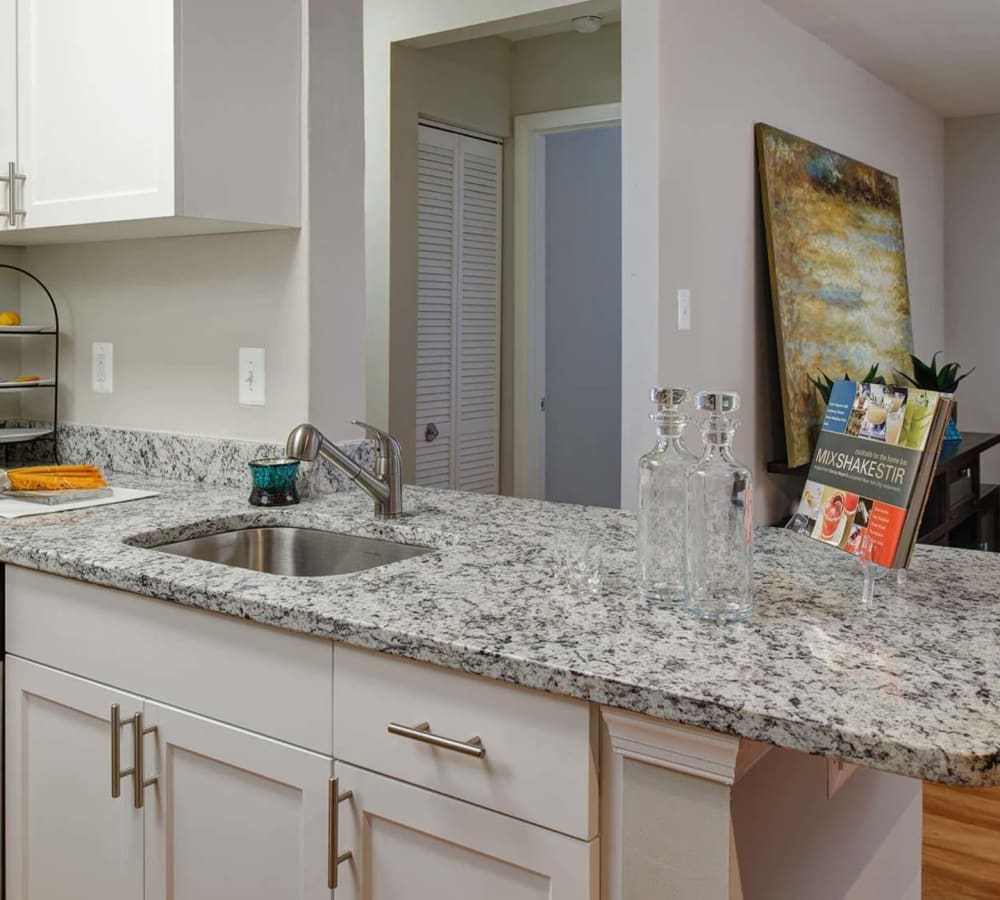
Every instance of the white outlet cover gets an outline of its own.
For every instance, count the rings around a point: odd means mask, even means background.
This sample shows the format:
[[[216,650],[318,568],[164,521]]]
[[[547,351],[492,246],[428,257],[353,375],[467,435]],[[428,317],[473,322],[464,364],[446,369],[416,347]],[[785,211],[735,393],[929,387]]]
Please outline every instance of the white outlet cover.
[[[266,402],[266,376],[265,353],[264,348],[252,348],[240,347],[239,352],[239,362],[238,366],[239,380],[239,401],[240,405],[263,406]]]
[[[92,390],[97,393],[113,393],[113,344],[109,342],[93,342],[92,347]]]
[[[690,330],[691,326],[691,291],[688,289],[681,289],[677,291],[678,305],[678,330]]]

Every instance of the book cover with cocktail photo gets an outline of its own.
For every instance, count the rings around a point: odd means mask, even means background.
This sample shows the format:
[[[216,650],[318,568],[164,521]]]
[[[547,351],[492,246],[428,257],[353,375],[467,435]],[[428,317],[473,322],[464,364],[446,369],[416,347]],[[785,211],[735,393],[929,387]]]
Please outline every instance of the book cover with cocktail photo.
[[[841,380],[834,384],[800,504],[788,527],[821,542],[857,555],[865,535],[869,535],[873,562],[890,569],[908,566],[928,497],[952,404],[952,395],[904,387]]]

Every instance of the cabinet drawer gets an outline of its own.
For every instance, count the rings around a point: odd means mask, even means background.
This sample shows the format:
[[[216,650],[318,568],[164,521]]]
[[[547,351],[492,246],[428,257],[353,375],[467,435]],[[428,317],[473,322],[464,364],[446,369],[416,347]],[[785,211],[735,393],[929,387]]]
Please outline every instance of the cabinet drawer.
[[[335,765],[341,791],[351,793],[338,807],[339,852],[351,851],[352,858],[340,866],[336,900],[454,900],[597,900],[599,893],[599,839],[586,842],[340,762]]]
[[[597,835],[597,776],[595,727],[589,703],[554,696],[482,678],[338,644],[334,652],[334,757],[586,840]],[[480,758],[388,730],[392,724],[413,728],[427,723],[431,734],[466,744],[478,737],[486,754]]]
[[[5,646],[6,652],[325,754],[332,753],[332,642],[118,590],[8,565],[5,574]]]

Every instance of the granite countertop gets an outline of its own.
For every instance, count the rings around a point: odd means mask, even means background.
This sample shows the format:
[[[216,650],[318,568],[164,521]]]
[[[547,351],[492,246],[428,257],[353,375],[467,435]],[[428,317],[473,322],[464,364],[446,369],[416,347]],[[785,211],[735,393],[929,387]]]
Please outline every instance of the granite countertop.
[[[157,488],[162,496],[120,505],[0,523],[0,560],[438,664],[471,673],[920,778],[971,785],[1000,785],[1000,555],[919,547],[906,586],[880,582],[873,611],[860,609],[861,573],[854,559],[782,530],[762,529],[757,534],[757,611],[747,624],[719,626],[643,601],[634,589],[634,521],[623,512],[417,488],[404,491],[408,517],[392,524],[375,521],[368,498],[354,489],[273,511],[249,507],[244,489],[119,477],[120,485]],[[151,551],[142,546],[260,524],[294,524],[425,544],[440,551],[367,572],[321,578],[271,576]],[[557,547],[586,533],[600,540],[606,575],[602,595],[585,594],[562,583]]]

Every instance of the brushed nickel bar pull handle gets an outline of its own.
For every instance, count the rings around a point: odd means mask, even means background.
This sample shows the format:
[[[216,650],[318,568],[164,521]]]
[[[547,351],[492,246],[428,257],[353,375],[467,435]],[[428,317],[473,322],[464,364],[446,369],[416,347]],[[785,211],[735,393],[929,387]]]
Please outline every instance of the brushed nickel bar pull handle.
[[[26,217],[26,209],[19,205],[17,190],[19,182],[23,190],[27,175],[17,173],[16,163],[12,161],[8,163],[6,176],[0,176],[0,181],[7,184],[8,209],[0,211],[0,217],[6,217],[11,227],[17,227],[19,217]]]
[[[7,175],[0,177],[0,181],[6,185],[7,201],[7,209],[0,209],[0,218],[5,218],[13,225],[13,211],[16,205],[14,195],[15,173],[15,163],[9,162],[7,168]]]
[[[423,722],[415,726],[408,726],[390,722],[387,733],[407,738],[480,759],[486,758],[486,750],[479,736],[475,736],[465,741],[458,740],[435,734],[431,731],[429,722]]]
[[[119,704],[112,704],[111,711],[110,733],[111,739],[111,795],[114,800],[121,796],[121,782],[124,777],[135,774],[135,766],[126,770],[121,770],[121,750],[120,741],[122,724]]]
[[[339,792],[339,778],[334,777],[329,780],[328,813],[329,818],[328,825],[329,840],[328,857],[328,888],[332,890],[336,889],[338,885],[338,875],[339,865],[353,857],[352,851],[339,852],[339,804],[354,797],[352,791]]]
[[[144,739],[146,735],[158,733],[158,726],[144,726],[143,713],[139,712],[134,715],[133,720],[134,752],[135,757],[134,774],[134,807],[141,810],[144,805],[144,789],[157,783],[158,777],[144,778],[145,765],[144,750]]]

